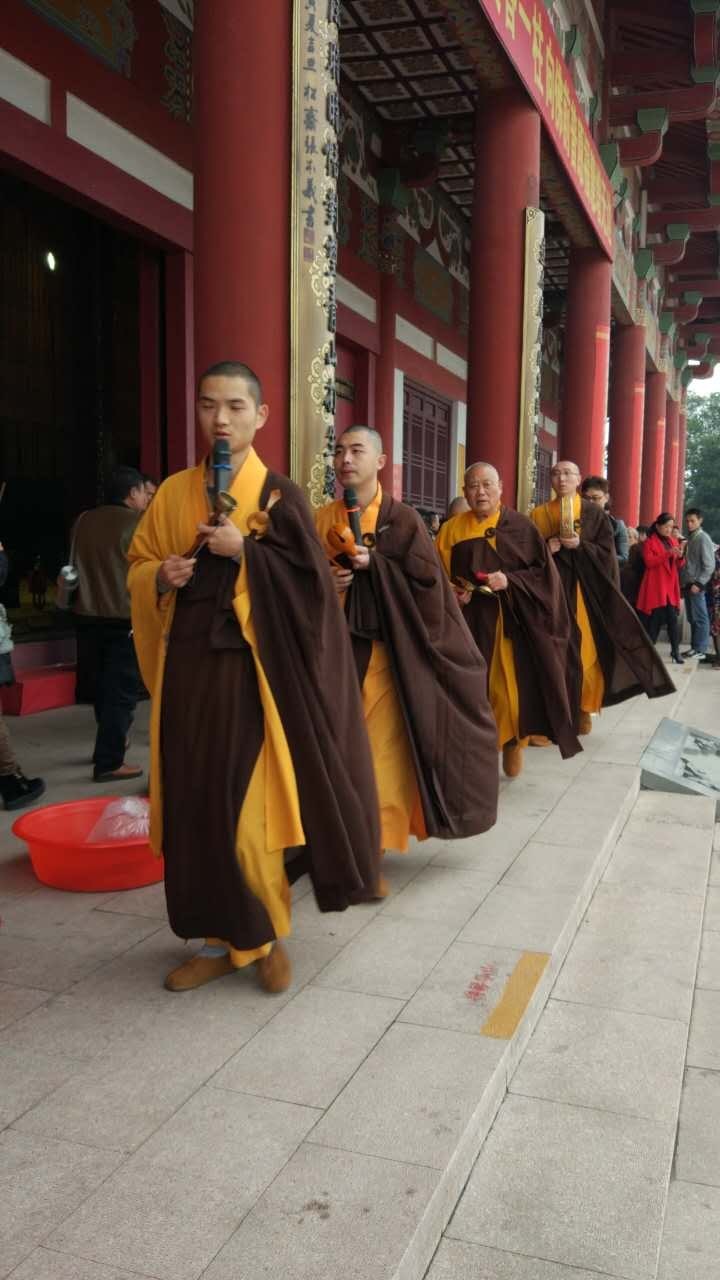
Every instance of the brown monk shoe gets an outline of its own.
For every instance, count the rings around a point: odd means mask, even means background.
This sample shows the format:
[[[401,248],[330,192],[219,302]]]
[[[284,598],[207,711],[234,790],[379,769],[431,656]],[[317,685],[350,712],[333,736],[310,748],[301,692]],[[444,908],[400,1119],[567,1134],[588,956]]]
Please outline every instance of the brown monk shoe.
[[[530,735],[529,740],[529,745],[532,747],[543,748],[550,747],[553,745],[551,741],[547,736],[538,734],[539,735]]]
[[[503,759],[503,770],[506,776],[511,778],[516,777],[522,772],[523,764],[523,748],[514,742],[504,744],[502,753]]]
[[[592,719],[591,714],[581,710],[579,717],[578,726],[578,734],[581,736],[589,735],[592,731]]]
[[[282,942],[276,941],[268,954],[255,962],[261,987],[268,993],[279,993],[285,991],[290,985],[292,978],[292,970],[289,956]]]
[[[183,965],[169,973],[165,979],[164,985],[167,990],[177,992],[192,990],[223,976],[234,972],[229,953],[219,956],[203,956],[199,954],[193,957]]]
[[[384,875],[381,872],[378,877],[373,898],[375,900],[383,900],[390,894],[390,884]]]

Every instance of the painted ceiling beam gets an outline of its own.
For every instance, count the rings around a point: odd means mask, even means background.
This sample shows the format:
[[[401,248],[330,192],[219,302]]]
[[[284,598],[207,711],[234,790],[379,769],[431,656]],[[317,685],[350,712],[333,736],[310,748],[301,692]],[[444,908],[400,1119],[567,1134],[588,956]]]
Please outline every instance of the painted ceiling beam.
[[[670,89],[660,89],[639,93],[611,96],[609,103],[609,122],[611,126],[628,126],[634,123],[638,111],[666,107],[671,123],[689,122],[704,119],[715,106],[717,95],[716,81],[706,84],[698,84],[688,88]]]
[[[691,231],[713,231],[720,230],[720,206],[712,206],[700,209],[664,210],[654,211],[648,214],[647,221],[647,230],[649,234],[663,231],[668,224],[676,222],[687,223]]]

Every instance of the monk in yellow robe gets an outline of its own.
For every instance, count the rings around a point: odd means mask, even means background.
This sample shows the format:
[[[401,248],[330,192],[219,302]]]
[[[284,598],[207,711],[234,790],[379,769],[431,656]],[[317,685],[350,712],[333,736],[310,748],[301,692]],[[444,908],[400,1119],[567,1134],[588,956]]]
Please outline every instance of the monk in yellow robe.
[[[644,691],[650,697],[665,696],[674,686],[637,616],[622,596],[612,527],[604,509],[580,496],[581,475],[576,462],[558,461],[550,472],[556,498],[533,509],[529,516],[544,539],[559,571],[575,631],[572,660],[576,670],[576,700],[579,734],[590,734],[593,716],[604,706],[613,705]]]
[[[260,983],[268,992],[286,989],[291,977],[289,957],[280,940],[290,933],[289,878],[309,870],[320,909],[333,911],[376,894],[378,867],[377,800],[351,649],[337,609],[336,592],[303,495],[287,478],[270,472],[253,449],[253,439],[269,415],[256,374],[240,362],[222,362],[200,378],[197,411],[199,426],[217,461],[221,441],[230,457],[224,494],[214,493],[208,463],[174,475],[161,485],[131,544],[129,583],[134,637],[144,681],[152,694],[151,741],[151,842],[165,856],[165,883],[170,925],[180,938],[205,938],[203,949],[165,978],[168,990],[185,991],[256,962]],[[286,868],[286,850],[295,855]]]
[[[441,528],[436,545],[449,578],[453,584],[469,628],[487,663],[489,696],[497,726],[497,749],[501,751],[505,775],[515,778],[522,770],[523,750],[531,735],[542,735],[558,744],[564,757],[581,750],[575,734],[567,678],[567,656],[570,634],[570,622],[561,584],[544,542],[528,519],[502,503],[502,482],[496,469],[487,463],[476,463],[465,472],[464,492],[468,510],[449,519]]]
[[[485,663],[467,633],[429,535],[416,511],[383,491],[378,476],[387,461],[379,434],[370,428],[359,426],[346,430],[336,443],[334,462],[336,476],[346,495],[352,491],[357,501],[360,541],[339,565],[333,533],[348,525],[347,505],[341,498],[316,512],[316,528],[329,560],[334,564],[336,588],[347,617],[359,677],[379,799],[382,849],[405,853],[411,834],[422,840],[430,834],[444,838],[479,833],[495,823],[497,796],[497,771],[493,757],[494,730],[485,692]]]

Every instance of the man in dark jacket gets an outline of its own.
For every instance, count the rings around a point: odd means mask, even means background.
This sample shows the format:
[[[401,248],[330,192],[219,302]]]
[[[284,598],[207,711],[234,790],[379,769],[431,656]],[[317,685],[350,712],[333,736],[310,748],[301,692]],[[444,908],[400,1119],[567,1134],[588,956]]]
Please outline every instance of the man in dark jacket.
[[[613,533],[613,540],[618,563],[621,568],[628,562],[630,546],[627,526],[623,520],[611,514],[609,510],[610,498],[608,482],[603,476],[588,476],[582,481],[581,492],[582,497],[603,509],[610,523]]]
[[[45,792],[45,783],[40,777],[29,779],[22,772],[11,746],[8,731],[0,709],[0,793],[5,809],[12,810],[27,806]],[[0,587],[4,584],[8,571],[8,558],[0,542]]]
[[[127,553],[138,522],[149,501],[142,475],[133,468],[121,467],[112,476],[109,488],[109,503],[82,514],[77,520],[73,534],[74,560],[79,576],[77,594],[74,606],[75,618],[85,651],[89,651],[96,674],[95,711],[97,730],[93,761],[95,781],[124,781],[141,777],[143,768],[124,763],[127,739],[140,689],[140,677],[131,634],[130,600],[126,584],[128,569]]]

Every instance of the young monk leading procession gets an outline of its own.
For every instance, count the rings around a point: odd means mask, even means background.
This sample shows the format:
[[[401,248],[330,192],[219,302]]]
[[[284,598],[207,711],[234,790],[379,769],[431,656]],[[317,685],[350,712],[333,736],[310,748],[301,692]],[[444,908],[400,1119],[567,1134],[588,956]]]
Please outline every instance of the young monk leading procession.
[[[320,909],[331,912],[386,895],[381,854],[406,851],[410,837],[459,838],[486,832],[496,821],[499,748],[506,774],[517,775],[528,738],[556,743],[565,757],[579,751],[582,703],[586,646],[580,600],[617,610],[623,602],[600,549],[601,531],[587,521],[594,548],[584,548],[585,503],[570,538],[501,505],[501,478],[489,464],[476,464],[466,473],[465,496],[470,509],[446,521],[435,548],[417,513],[382,490],[379,476],[386,461],[379,433],[359,425],[337,441],[334,470],[345,497],[312,515],[300,488],[267,468],[254,449],[255,436],[270,415],[257,376],[242,362],[222,362],[205,371],[199,382],[197,416],[210,453],[203,462],[164,481],[136,532],[129,552],[133,631],[143,677],[151,693],[151,841],[163,855],[170,926],[181,939],[205,938],[201,949],[164,979],[169,991],[186,991],[252,964],[265,991],[282,992],[291,982],[291,965],[282,941],[291,932],[290,883],[307,871]],[[643,688],[653,697],[672,688],[650,645],[634,633],[617,648],[595,640],[603,680],[600,702],[616,701]],[[580,563],[555,567],[561,550],[585,554],[597,576]]]

